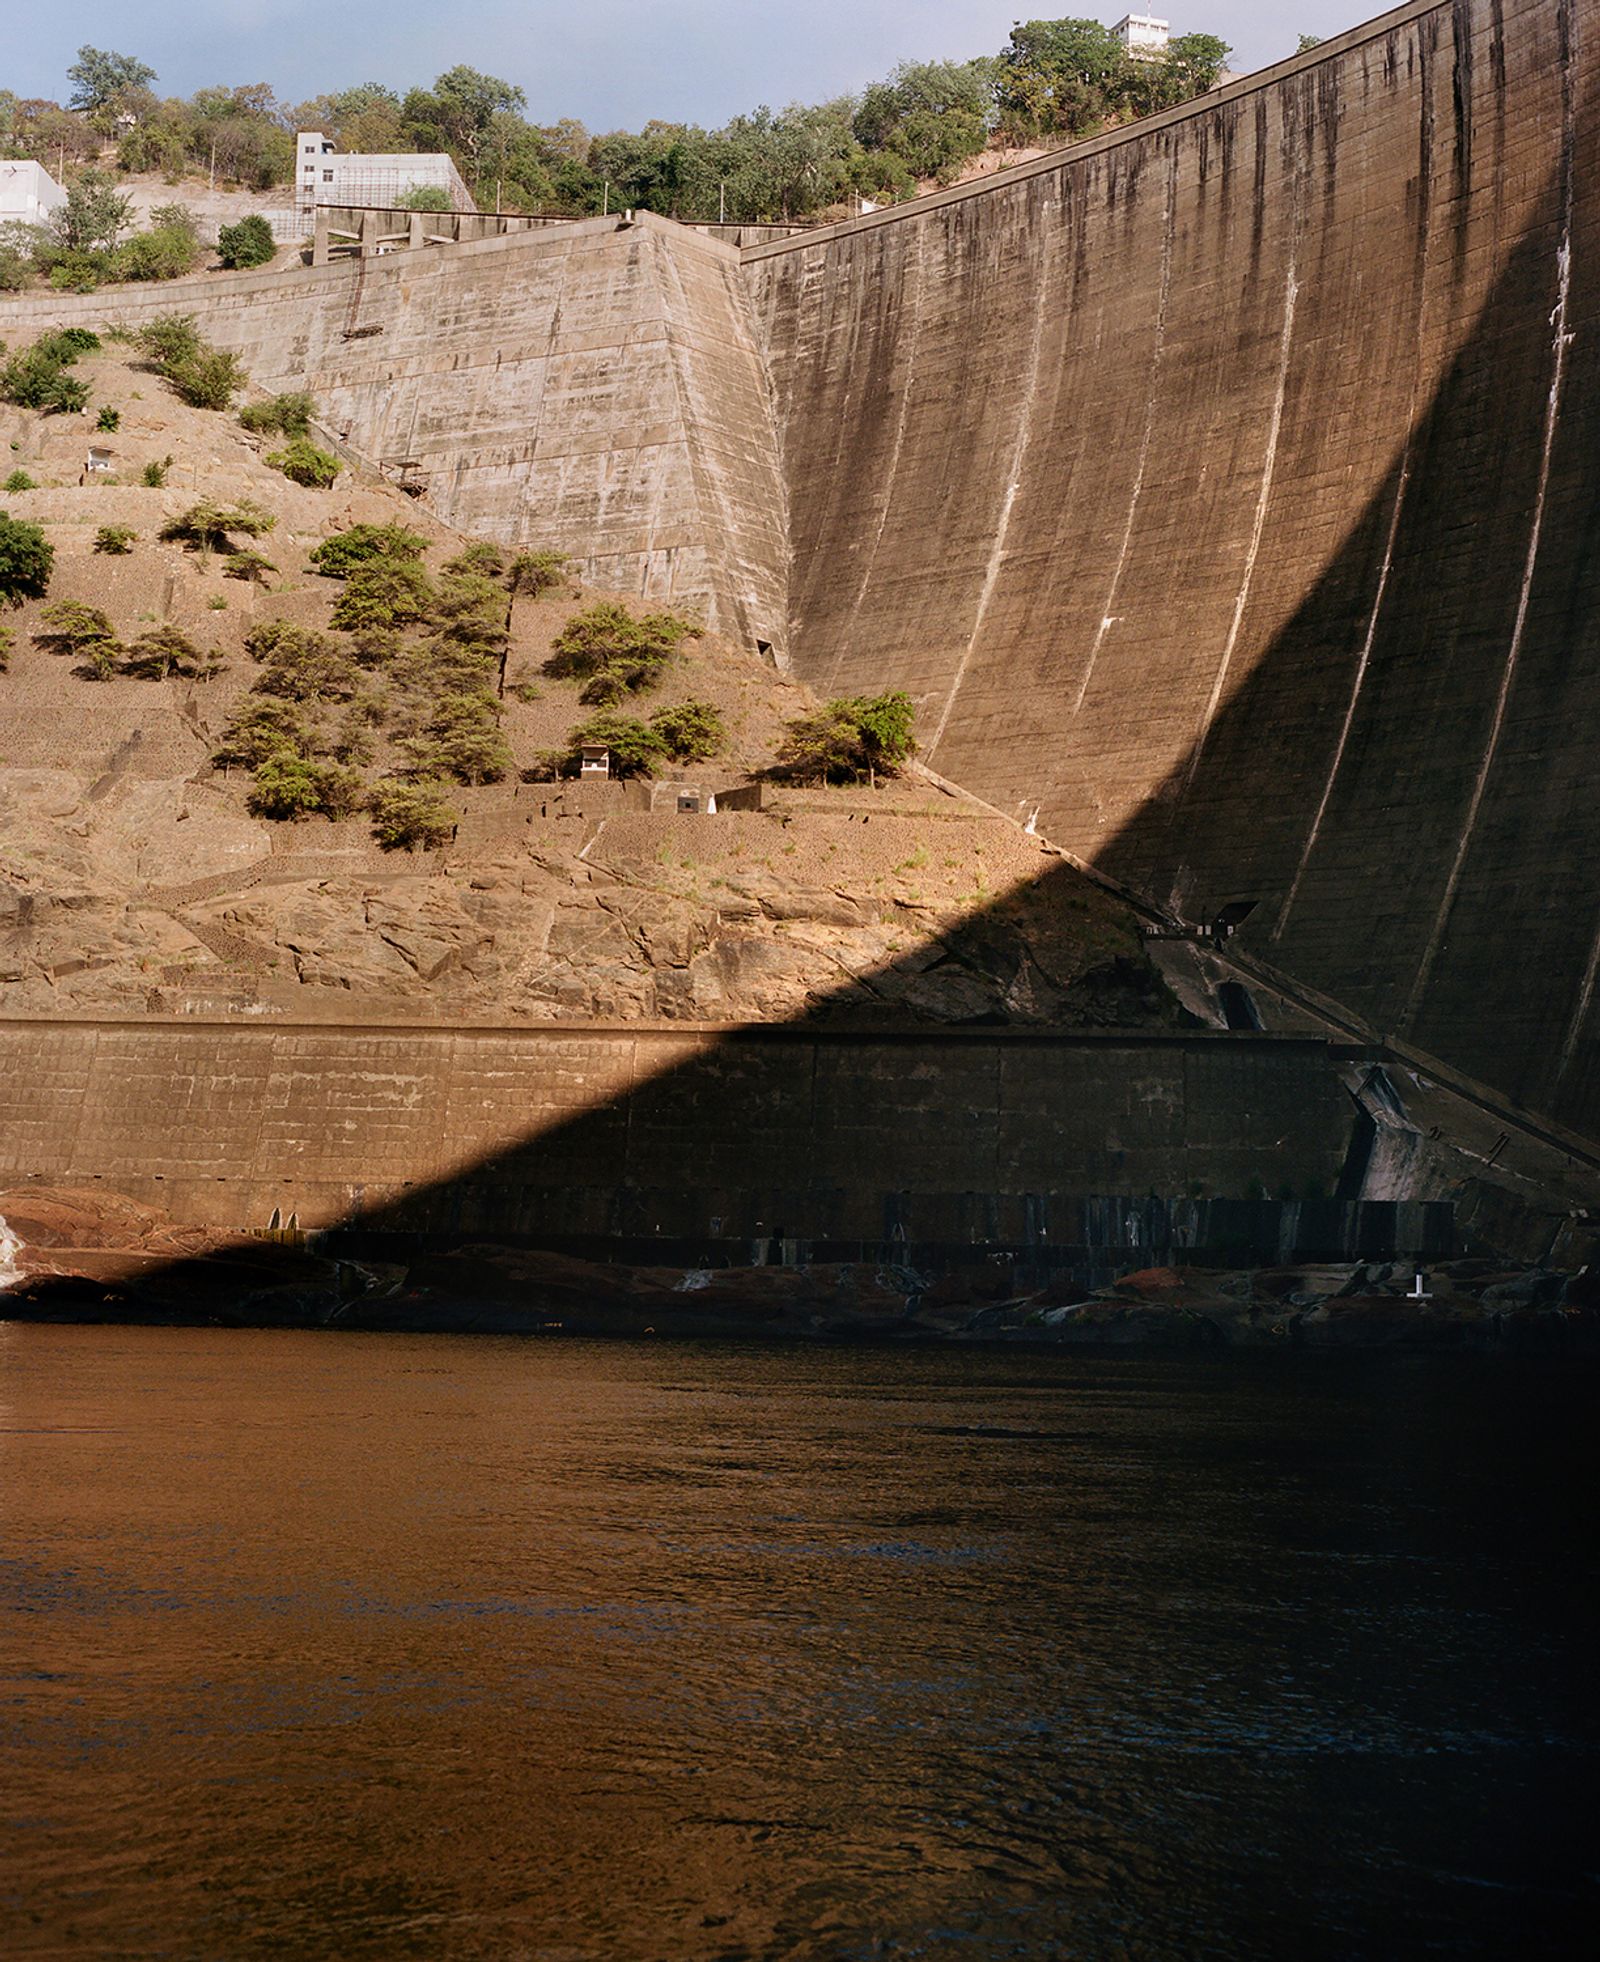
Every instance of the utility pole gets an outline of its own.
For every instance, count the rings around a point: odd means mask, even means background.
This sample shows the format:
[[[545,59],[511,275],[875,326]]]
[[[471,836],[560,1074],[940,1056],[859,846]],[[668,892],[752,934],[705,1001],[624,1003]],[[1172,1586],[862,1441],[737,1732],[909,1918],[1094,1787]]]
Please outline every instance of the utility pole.
[[[725,180],[719,180],[719,225],[726,223],[725,200]]]

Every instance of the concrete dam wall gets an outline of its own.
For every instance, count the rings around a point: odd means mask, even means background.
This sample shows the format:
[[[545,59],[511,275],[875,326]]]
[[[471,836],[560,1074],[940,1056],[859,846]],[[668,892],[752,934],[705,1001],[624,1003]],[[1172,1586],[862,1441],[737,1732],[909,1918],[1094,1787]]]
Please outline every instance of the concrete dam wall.
[[[909,689],[935,768],[1190,922],[1254,901],[1237,946],[1387,1035],[1584,1134],[1600,1136],[1600,778],[1593,737],[1600,676],[1600,130],[1595,108],[1600,0],[1421,0],[1192,105],[915,205],[741,252],[645,214],[315,268],[0,304],[0,330],[189,310],[268,387],[311,387],[346,449],[384,469],[412,460],[439,515],[473,532],[568,550],[595,584],[704,605],[712,625],[770,649],[823,693]]]
[[[88,296],[0,298],[0,335],[61,324],[134,326],[158,314],[194,313],[207,337],[237,353],[258,388],[311,390],[324,425],[345,451],[396,480],[417,483],[443,521],[487,538],[567,552],[585,579],[601,588],[702,609],[709,624],[748,644],[764,640],[781,659],[786,645],[787,549],[784,497],[768,391],[733,248],[645,213],[635,221],[601,220],[312,268],[112,289]]]
[[[1600,147],[1594,100],[1600,21],[1596,0],[1456,0],[1408,7],[1198,104],[961,191],[746,255],[777,398],[791,513],[795,666],[825,692],[908,688],[935,767],[1191,920],[1236,899],[1258,902],[1239,944],[1392,1033],[1581,1128],[1599,1125],[1600,785],[1593,740],[1600,689]]]

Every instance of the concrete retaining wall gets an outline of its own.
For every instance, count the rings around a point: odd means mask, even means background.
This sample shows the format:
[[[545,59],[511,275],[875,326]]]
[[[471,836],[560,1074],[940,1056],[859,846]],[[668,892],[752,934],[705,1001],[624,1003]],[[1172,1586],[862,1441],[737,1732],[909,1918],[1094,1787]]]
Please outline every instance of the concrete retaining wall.
[[[1355,1111],[1327,1044],[1295,1038],[1063,1036],[981,1032],[927,1036],[825,1034],[801,1030],[331,1028],[210,1024],[0,1023],[0,1183],[104,1184],[195,1223],[263,1227],[276,1212],[315,1227],[359,1213],[373,1230],[500,1231],[556,1242],[747,1242],[773,1236],[815,1243],[1036,1245],[1095,1235],[1137,1248],[1146,1211],[1204,1197],[1332,1196],[1345,1162]]]

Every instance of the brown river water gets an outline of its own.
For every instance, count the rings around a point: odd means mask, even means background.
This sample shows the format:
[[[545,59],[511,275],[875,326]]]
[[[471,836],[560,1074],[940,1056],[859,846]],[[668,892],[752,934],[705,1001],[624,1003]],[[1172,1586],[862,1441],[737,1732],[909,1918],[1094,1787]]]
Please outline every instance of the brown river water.
[[[360,1958],[1139,1958],[1593,1954],[1597,1885],[1592,1373],[1473,1360],[1226,1358],[1209,1361],[0,1324],[0,1952],[9,1957]]]

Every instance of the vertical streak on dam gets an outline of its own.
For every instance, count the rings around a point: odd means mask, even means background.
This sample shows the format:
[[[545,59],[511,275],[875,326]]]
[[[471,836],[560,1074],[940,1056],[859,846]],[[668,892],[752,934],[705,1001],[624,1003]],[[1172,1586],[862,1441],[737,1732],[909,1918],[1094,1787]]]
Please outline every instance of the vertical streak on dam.
[[[971,186],[743,255],[774,387],[792,530],[791,641],[800,675],[841,693],[903,686],[916,697],[940,769],[1076,852],[1192,919],[1236,898],[1260,902],[1240,942],[1367,1020],[1580,1130],[1600,1126],[1599,947],[1591,870],[1600,860],[1600,789],[1592,727],[1600,686],[1600,155],[1594,95],[1600,0],[1416,0],[1307,54],[1165,115]]]

